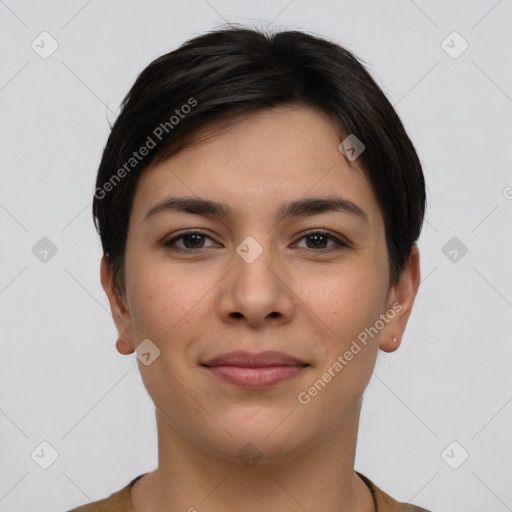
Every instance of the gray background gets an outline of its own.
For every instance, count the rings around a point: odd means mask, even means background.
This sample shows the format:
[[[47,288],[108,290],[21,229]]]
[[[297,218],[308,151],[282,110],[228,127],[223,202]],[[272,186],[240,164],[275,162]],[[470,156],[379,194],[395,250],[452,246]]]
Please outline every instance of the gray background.
[[[92,222],[91,208],[97,164],[120,102],[140,71],[152,60],[188,39],[227,21],[309,31],[342,43],[367,62],[370,71],[395,106],[421,157],[428,186],[428,211],[420,241],[422,282],[401,348],[393,354],[381,353],[364,401],[355,467],[396,499],[410,501],[437,512],[512,510],[512,393],[510,320],[512,311],[512,175],[511,171],[512,111],[512,1],[276,1],[238,2],[234,0],[148,1],[23,1],[0,1],[0,147],[1,169],[0,206],[1,239],[0,290],[1,349],[0,364],[0,512],[58,512],[105,497],[125,486],[132,478],[157,466],[154,407],[141,382],[135,355],[121,356],[115,349],[116,332],[99,278],[100,244]],[[46,236],[58,250],[43,263],[32,248]],[[56,52],[44,59],[31,46],[32,42],[48,50],[51,42],[42,32],[46,31],[59,43]],[[47,470],[39,466],[52,453],[41,442],[49,442],[59,456]],[[450,34],[456,30],[470,46],[461,54],[463,41]],[[456,262],[448,251],[458,250]]]

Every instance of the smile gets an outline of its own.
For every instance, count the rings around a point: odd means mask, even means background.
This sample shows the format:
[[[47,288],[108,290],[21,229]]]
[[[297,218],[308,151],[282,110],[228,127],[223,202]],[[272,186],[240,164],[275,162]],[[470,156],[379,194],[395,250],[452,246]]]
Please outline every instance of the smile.
[[[216,377],[226,382],[248,389],[262,389],[273,386],[296,376],[303,371],[309,365],[293,365],[250,367],[222,365],[206,366],[203,367]]]

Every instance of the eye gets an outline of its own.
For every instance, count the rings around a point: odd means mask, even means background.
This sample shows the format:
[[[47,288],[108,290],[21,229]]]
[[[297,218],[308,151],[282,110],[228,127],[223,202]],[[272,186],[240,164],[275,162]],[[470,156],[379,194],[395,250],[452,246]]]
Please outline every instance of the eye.
[[[334,246],[349,248],[349,244],[338,238],[326,231],[321,230],[317,230],[308,233],[302,236],[299,240],[309,240],[311,246],[305,248],[314,250],[319,249],[325,249],[324,244],[326,241],[330,240],[334,242]]]
[[[200,239],[208,238],[212,240],[211,238],[202,232],[198,231],[188,231],[182,233],[163,243],[164,246],[180,252],[189,252],[195,249],[202,249],[201,242],[203,241]],[[184,242],[186,247],[180,247],[176,246],[176,242],[182,238]]]
[[[165,247],[181,252],[195,252],[201,249],[208,248],[204,246],[204,239],[213,239],[201,231],[191,230],[180,234],[163,243]],[[310,249],[317,253],[326,248],[325,243],[332,240],[334,247],[347,248],[351,247],[348,243],[333,235],[326,231],[320,230],[316,230],[303,235],[298,241],[306,240],[306,247],[300,248]],[[177,241],[183,241],[184,246],[181,247],[177,245]]]

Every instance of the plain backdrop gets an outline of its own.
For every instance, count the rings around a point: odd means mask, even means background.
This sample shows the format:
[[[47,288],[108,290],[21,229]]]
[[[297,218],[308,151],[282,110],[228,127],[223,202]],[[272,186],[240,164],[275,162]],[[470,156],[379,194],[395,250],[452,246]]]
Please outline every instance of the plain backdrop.
[[[339,42],[367,62],[368,68],[395,107],[420,155],[427,183],[428,209],[420,241],[422,281],[401,348],[393,354],[381,353],[364,400],[355,467],[396,499],[412,502],[436,512],[512,511],[512,342],[512,169],[512,0],[448,1],[405,0],[381,1],[286,0],[239,2],[234,0],[144,1],[57,0],[53,1],[0,1],[0,224],[1,228],[0,271],[0,512],[60,512],[114,493],[136,476],[156,468],[157,452],[154,407],[142,384],[135,355],[121,356],[115,349],[117,334],[99,278],[101,246],[92,221],[91,204],[100,156],[121,101],[140,71],[152,60],[194,36],[229,22],[307,31]],[[41,260],[41,250],[48,250],[46,261]],[[58,456],[46,470],[41,466]]]

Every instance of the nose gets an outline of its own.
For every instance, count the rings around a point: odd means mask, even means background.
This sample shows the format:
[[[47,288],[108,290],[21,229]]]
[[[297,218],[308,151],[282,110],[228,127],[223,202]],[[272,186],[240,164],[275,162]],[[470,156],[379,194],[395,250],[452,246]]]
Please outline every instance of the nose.
[[[291,321],[295,310],[293,287],[291,274],[284,261],[280,261],[276,254],[268,245],[264,246],[255,238],[247,237],[237,248],[231,261],[232,268],[221,282],[221,296],[219,302],[219,313],[225,322],[239,322],[243,320],[250,326],[256,328],[270,322],[274,325],[283,324]]]

